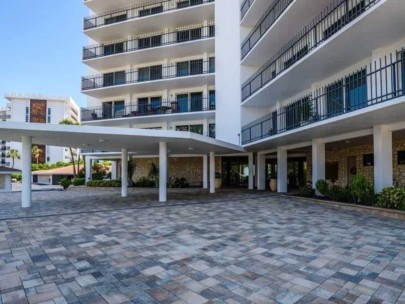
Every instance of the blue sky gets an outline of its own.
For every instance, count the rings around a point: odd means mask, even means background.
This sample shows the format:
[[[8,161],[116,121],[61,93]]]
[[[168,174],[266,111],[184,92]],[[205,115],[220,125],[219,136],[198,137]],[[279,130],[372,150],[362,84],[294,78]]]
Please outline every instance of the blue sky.
[[[72,96],[81,107],[86,105],[86,97],[80,93],[80,77],[86,75],[86,69],[81,60],[81,50],[87,43],[85,37],[82,33],[82,19],[89,13],[81,0],[42,0],[38,1],[28,0],[15,0],[3,5],[3,13],[0,19],[0,36],[2,40],[0,50],[0,106],[6,102],[3,97],[5,92],[44,94],[67,96]]]

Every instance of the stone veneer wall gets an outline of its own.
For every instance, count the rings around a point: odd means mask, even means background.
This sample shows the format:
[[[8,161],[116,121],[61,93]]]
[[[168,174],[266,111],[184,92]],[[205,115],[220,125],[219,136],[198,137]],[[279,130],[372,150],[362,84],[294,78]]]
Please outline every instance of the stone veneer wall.
[[[339,149],[335,151],[326,151],[326,162],[337,162],[339,168],[338,175],[339,177],[335,184],[342,186],[346,186],[347,182],[347,168],[346,161],[349,156],[357,156],[357,174],[363,174],[369,178],[369,180],[373,182],[374,178],[374,166],[363,166],[363,154],[373,154],[373,145],[361,145],[359,146],[347,147]],[[398,151],[405,150],[405,140],[393,141],[393,160],[394,178],[400,185],[405,185],[405,165],[398,165],[397,156],[398,158]],[[307,158],[308,168],[312,168],[312,157],[311,153],[308,153]],[[312,180],[311,170],[308,170],[307,175],[307,180]]]

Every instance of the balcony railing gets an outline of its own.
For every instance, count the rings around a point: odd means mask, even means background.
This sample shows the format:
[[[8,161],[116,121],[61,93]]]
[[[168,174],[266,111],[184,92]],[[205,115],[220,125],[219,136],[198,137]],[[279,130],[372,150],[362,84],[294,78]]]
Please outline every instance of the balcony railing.
[[[169,79],[187,77],[215,73],[215,57],[211,57],[209,61],[197,60],[186,61],[168,65],[159,65],[136,69],[138,70],[120,71],[87,77],[82,77],[82,91],[124,85]]]
[[[294,102],[275,111],[247,125],[242,128],[242,144],[246,144],[250,143],[321,121],[326,120],[391,100],[405,95],[405,51],[403,48],[401,51],[379,60],[355,72],[309,94],[303,96]]]
[[[171,101],[163,101],[159,99],[152,99],[148,101],[131,105],[126,105],[122,102],[114,105],[110,104],[105,104],[100,107],[86,108],[82,108],[82,112],[81,117],[82,121],[104,120],[131,117],[140,117],[158,115],[188,113],[211,111],[215,110],[215,97],[205,98],[197,97],[199,98],[183,99],[179,99]]]
[[[276,0],[273,4],[266,12],[255,27],[248,37],[243,41],[241,50],[242,60],[258,42],[261,38],[278,19],[283,13],[290,5],[294,0]]]
[[[101,15],[92,16],[84,18],[84,30],[91,29],[107,25],[112,24],[123,22],[128,20],[141,18],[144,17],[164,13],[170,11],[178,10],[190,7],[204,4],[214,2],[214,0],[167,0],[169,1],[164,1],[145,4],[145,5],[118,10],[111,12],[105,13]]]
[[[246,0],[242,3],[241,10],[241,20],[242,20],[254,2],[256,0]]]
[[[125,53],[169,45],[178,44],[214,37],[215,35],[215,25],[209,25],[211,26],[206,26],[177,31],[164,34],[141,38],[93,46],[83,48],[83,60],[93,59],[100,57],[104,57],[112,55]]]
[[[340,0],[332,6],[328,7],[321,15],[316,18],[306,27],[289,43],[285,46],[262,68],[249,79],[242,87],[242,102],[247,99],[272,80],[276,78],[279,74],[291,67],[321,44],[336,34],[344,27],[368,10],[381,0]]]

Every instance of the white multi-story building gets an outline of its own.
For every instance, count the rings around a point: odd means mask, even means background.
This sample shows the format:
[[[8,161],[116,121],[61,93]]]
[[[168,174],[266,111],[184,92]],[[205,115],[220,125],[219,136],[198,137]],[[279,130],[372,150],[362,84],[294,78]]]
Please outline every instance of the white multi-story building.
[[[0,140],[0,166],[8,166],[9,164],[7,161],[7,155],[9,148],[9,144],[8,142],[4,140]],[[4,121],[3,122],[8,120],[9,116],[7,107],[1,107],[0,110],[0,121]]]
[[[63,119],[68,119],[74,122],[80,122],[80,109],[71,97],[60,97],[41,95],[19,94],[9,93],[4,96],[8,101],[6,111],[6,121],[11,121],[15,122],[30,123],[59,124]],[[44,146],[39,146],[42,152],[38,160],[41,163],[71,162],[71,157],[70,150],[66,147]],[[22,147],[21,142],[5,142],[6,150],[15,149],[21,153]],[[21,170],[22,166],[21,160],[15,158],[14,163],[14,168]],[[9,164],[13,163],[11,159],[5,158],[5,162]],[[77,151],[73,148],[73,152],[76,156]],[[33,164],[37,161],[33,159]],[[8,155],[5,152],[5,157]]]
[[[155,128],[194,132],[244,146],[246,153],[223,157],[217,156],[217,171],[222,172],[224,185],[265,189],[270,176],[277,177],[277,191],[284,192],[321,179],[326,179],[344,186],[349,184],[356,173],[365,173],[374,183],[377,191],[396,182],[405,182],[404,170],[405,160],[405,75],[405,41],[404,24],[405,1],[401,0],[212,0],[127,1],[85,0],[92,16],[84,19],[84,33],[88,36],[90,46],[83,49],[83,58],[90,75],[82,78],[82,92],[88,96],[88,108],[82,110],[83,124],[135,128]],[[171,155],[170,169],[180,171],[184,175],[186,171],[203,172],[204,161],[186,161],[187,155]],[[152,160],[152,155],[139,155],[133,157]],[[93,158],[102,158],[102,154],[92,154]],[[199,172],[196,181],[204,179]]]

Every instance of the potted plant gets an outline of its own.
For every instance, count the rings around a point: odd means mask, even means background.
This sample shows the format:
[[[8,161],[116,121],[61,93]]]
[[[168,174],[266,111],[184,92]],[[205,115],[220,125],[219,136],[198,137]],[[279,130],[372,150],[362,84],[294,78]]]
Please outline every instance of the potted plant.
[[[273,171],[272,173],[271,171],[270,177],[270,181],[269,183],[270,189],[272,192],[276,192],[277,190],[277,175],[275,171]]]
[[[215,188],[218,189],[222,187],[222,174],[220,172],[216,172],[215,175]]]

